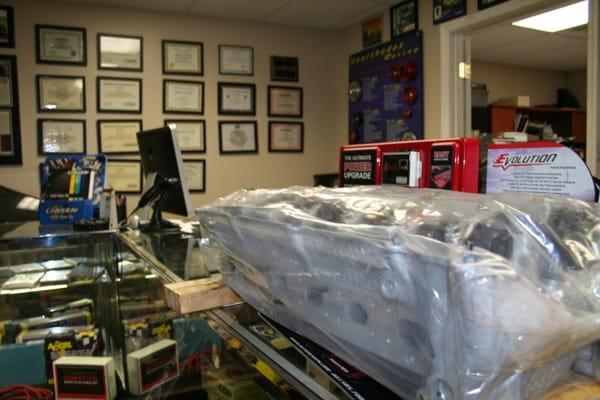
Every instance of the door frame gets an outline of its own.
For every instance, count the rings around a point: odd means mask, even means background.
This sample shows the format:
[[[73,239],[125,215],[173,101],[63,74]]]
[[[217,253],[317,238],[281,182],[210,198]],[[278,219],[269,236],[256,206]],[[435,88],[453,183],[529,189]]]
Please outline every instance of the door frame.
[[[459,64],[464,63],[470,68],[470,36],[471,32],[493,24],[532,13],[554,8],[558,5],[572,3],[577,1],[553,0],[521,0],[510,1],[488,9],[469,14],[462,18],[450,21],[440,26],[440,48],[441,86],[440,90],[441,104],[441,137],[470,136],[471,130],[470,89],[471,82],[469,73],[459,77]],[[591,171],[598,176],[597,166],[600,166],[597,135],[600,121],[595,111],[600,108],[600,80],[598,76],[600,59],[600,34],[598,26],[600,19],[600,6],[598,0],[589,0],[590,13],[589,13],[587,53],[586,146],[586,160]]]

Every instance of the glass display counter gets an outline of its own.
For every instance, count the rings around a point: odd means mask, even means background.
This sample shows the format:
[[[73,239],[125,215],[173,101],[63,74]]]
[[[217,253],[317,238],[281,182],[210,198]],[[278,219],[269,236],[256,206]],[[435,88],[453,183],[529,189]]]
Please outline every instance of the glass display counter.
[[[179,233],[145,234],[138,232],[42,232],[35,223],[0,226],[0,354],[0,387],[13,383],[52,387],[51,362],[61,355],[101,355],[114,357],[120,398],[175,398],[244,399],[355,398],[344,386],[344,380],[336,381],[318,367],[319,361],[300,351],[267,320],[247,304],[238,304],[200,313],[177,315],[166,306],[163,287],[165,283],[205,277],[217,271],[204,263],[198,236]],[[179,371],[172,379],[152,387],[144,394],[134,394],[130,356],[164,340],[173,340],[177,343]]]

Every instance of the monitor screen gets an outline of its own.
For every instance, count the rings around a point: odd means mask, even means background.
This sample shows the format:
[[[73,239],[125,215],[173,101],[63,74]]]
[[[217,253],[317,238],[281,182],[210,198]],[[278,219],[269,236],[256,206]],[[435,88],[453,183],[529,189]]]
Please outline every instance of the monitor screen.
[[[191,215],[192,210],[188,187],[183,167],[182,155],[179,146],[176,133],[168,127],[160,128],[138,132],[137,137],[145,180],[144,185],[146,189],[153,185],[152,177],[157,176],[166,179],[171,178],[175,178],[181,183],[172,190],[162,206],[162,211],[185,216]]]

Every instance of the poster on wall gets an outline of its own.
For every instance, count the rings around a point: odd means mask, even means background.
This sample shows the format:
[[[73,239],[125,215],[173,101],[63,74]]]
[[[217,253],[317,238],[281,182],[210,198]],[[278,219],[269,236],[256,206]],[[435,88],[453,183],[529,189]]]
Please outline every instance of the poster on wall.
[[[505,2],[509,0],[478,0],[477,2],[478,6],[478,10],[482,10]]]
[[[433,0],[433,23],[437,24],[462,16],[466,15],[466,0]]]
[[[362,22],[362,34],[363,48],[372,46],[376,44],[381,43],[382,39],[382,30],[383,25],[381,16]]]
[[[512,192],[549,195],[567,196],[586,201],[594,201],[596,193],[591,174],[584,161],[572,150],[560,144],[552,142],[535,142],[531,143],[518,144],[490,145],[488,149],[487,184],[485,193],[501,193]]]
[[[423,139],[423,84],[422,39],[421,32],[413,32],[393,40],[354,54],[350,56],[349,77],[349,144]]]

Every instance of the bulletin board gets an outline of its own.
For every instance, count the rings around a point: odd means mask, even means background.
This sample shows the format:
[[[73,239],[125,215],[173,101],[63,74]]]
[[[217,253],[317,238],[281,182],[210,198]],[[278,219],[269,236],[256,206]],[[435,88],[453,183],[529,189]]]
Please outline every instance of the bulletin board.
[[[354,54],[350,56],[349,77],[349,144],[423,139],[423,92],[422,32],[416,31],[402,36],[393,40]]]

